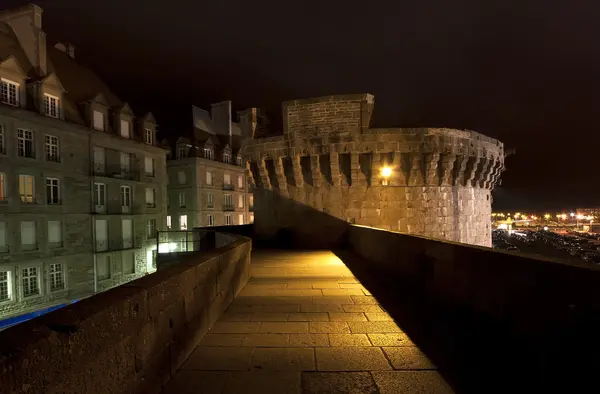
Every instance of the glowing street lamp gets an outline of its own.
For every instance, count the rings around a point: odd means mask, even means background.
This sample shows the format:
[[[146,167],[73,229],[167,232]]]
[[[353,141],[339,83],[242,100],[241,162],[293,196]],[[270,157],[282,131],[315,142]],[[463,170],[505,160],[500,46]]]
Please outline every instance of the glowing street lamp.
[[[389,178],[392,174],[392,170],[390,167],[386,166],[383,166],[381,170],[382,184],[383,185],[388,185],[388,180]]]

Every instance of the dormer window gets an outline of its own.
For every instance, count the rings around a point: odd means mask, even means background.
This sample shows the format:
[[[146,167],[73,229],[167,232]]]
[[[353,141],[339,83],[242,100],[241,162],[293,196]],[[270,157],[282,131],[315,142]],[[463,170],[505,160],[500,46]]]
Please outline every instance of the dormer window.
[[[154,145],[154,134],[152,130],[148,128],[146,128],[144,132],[144,139],[145,143],[150,145]]]
[[[242,166],[242,158],[243,157],[239,156],[237,158],[237,164],[238,166]]]
[[[0,100],[2,103],[14,106],[19,106],[19,84],[13,81],[2,78],[0,81]]]
[[[203,148],[204,158],[211,160],[213,160],[213,150],[209,148]]]
[[[230,154],[228,153],[223,153],[223,162],[229,164],[231,159]]]
[[[120,123],[120,133],[121,137],[129,139],[131,137],[130,134],[130,124],[129,122],[125,120],[121,120]]]
[[[104,113],[94,110],[93,113],[93,128],[100,131],[104,131]]]
[[[59,98],[48,94],[44,94],[44,114],[51,117],[58,118],[59,116]]]
[[[185,155],[186,151],[185,147],[178,147],[177,150],[177,159],[181,159],[185,158]]]

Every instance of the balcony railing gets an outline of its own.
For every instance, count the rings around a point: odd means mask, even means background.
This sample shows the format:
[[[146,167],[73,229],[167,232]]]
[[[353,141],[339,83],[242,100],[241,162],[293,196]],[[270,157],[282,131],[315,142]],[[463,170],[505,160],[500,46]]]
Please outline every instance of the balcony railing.
[[[92,167],[94,177],[95,176],[102,176],[109,177],[117,179],[121,179],[139,181],[140,179],[140,171],[137,167],[137,160],[133,160],[129,166],[122,166],[118,164],[111,165],[102,163],[94,163]]]
[[[233,211],[235,210],[235,206],[234,208],[233,204],[227,204],[223,206],[223,210],[226,211]]]
[[[234,190],[234,185],[232,184],[223,184],[223,190]]]
[[[35,197],[27,195],[20,195],[20,200],[21,204],[30,205],[35,205],[41,202]]]
[[[146,202],[146,208],[156,208],[156,203],[154,203]]]
[[[96,240],[95,247],[95,251],[98,252],[107,251],[108,249],[108,240]]]

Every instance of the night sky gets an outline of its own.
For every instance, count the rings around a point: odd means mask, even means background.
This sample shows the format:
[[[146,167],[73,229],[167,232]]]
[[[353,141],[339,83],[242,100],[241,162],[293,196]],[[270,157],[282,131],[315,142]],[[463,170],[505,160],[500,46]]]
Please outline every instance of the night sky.
[[[373,126],[469,128],[502,140],[508,148],[515,148],[517,154],[508,158],[502,185],[495,193],[495,208],[545,209],[600,205],[599,123],[594,115],[599,114],[600,2],[543,0],[503,2],[474,0],[312,1],[291,2],[268,0],[169,1],[137,0],[40,0],[36,3],[45,9],[44,28],[50,41],[62,40],[74,43],[78,60],[96,70],[124,100],[130,101],[135,111],[152,110],[164,133],[173,133],[190,124],[191,104],[208,107],[210,103],[230,98],[237,110],[252,106],[265,107],[280,117],[280,101],[332,94],[369,92],[376,96]],[[27,2],[3,0],[2,6],[19,5]]]

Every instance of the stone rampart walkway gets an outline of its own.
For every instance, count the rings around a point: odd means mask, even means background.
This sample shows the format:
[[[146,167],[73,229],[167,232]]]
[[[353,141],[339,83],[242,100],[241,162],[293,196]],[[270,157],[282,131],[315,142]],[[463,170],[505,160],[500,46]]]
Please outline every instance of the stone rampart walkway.
[[[452,392],[429,360],[402,331],[371,295],[332,252],[314,252],[265,251],[253,251],[250,281],[168,384],[164,394],[267,393],[271,394],[328,393],[400,394],[407,393],[447,394]]]

